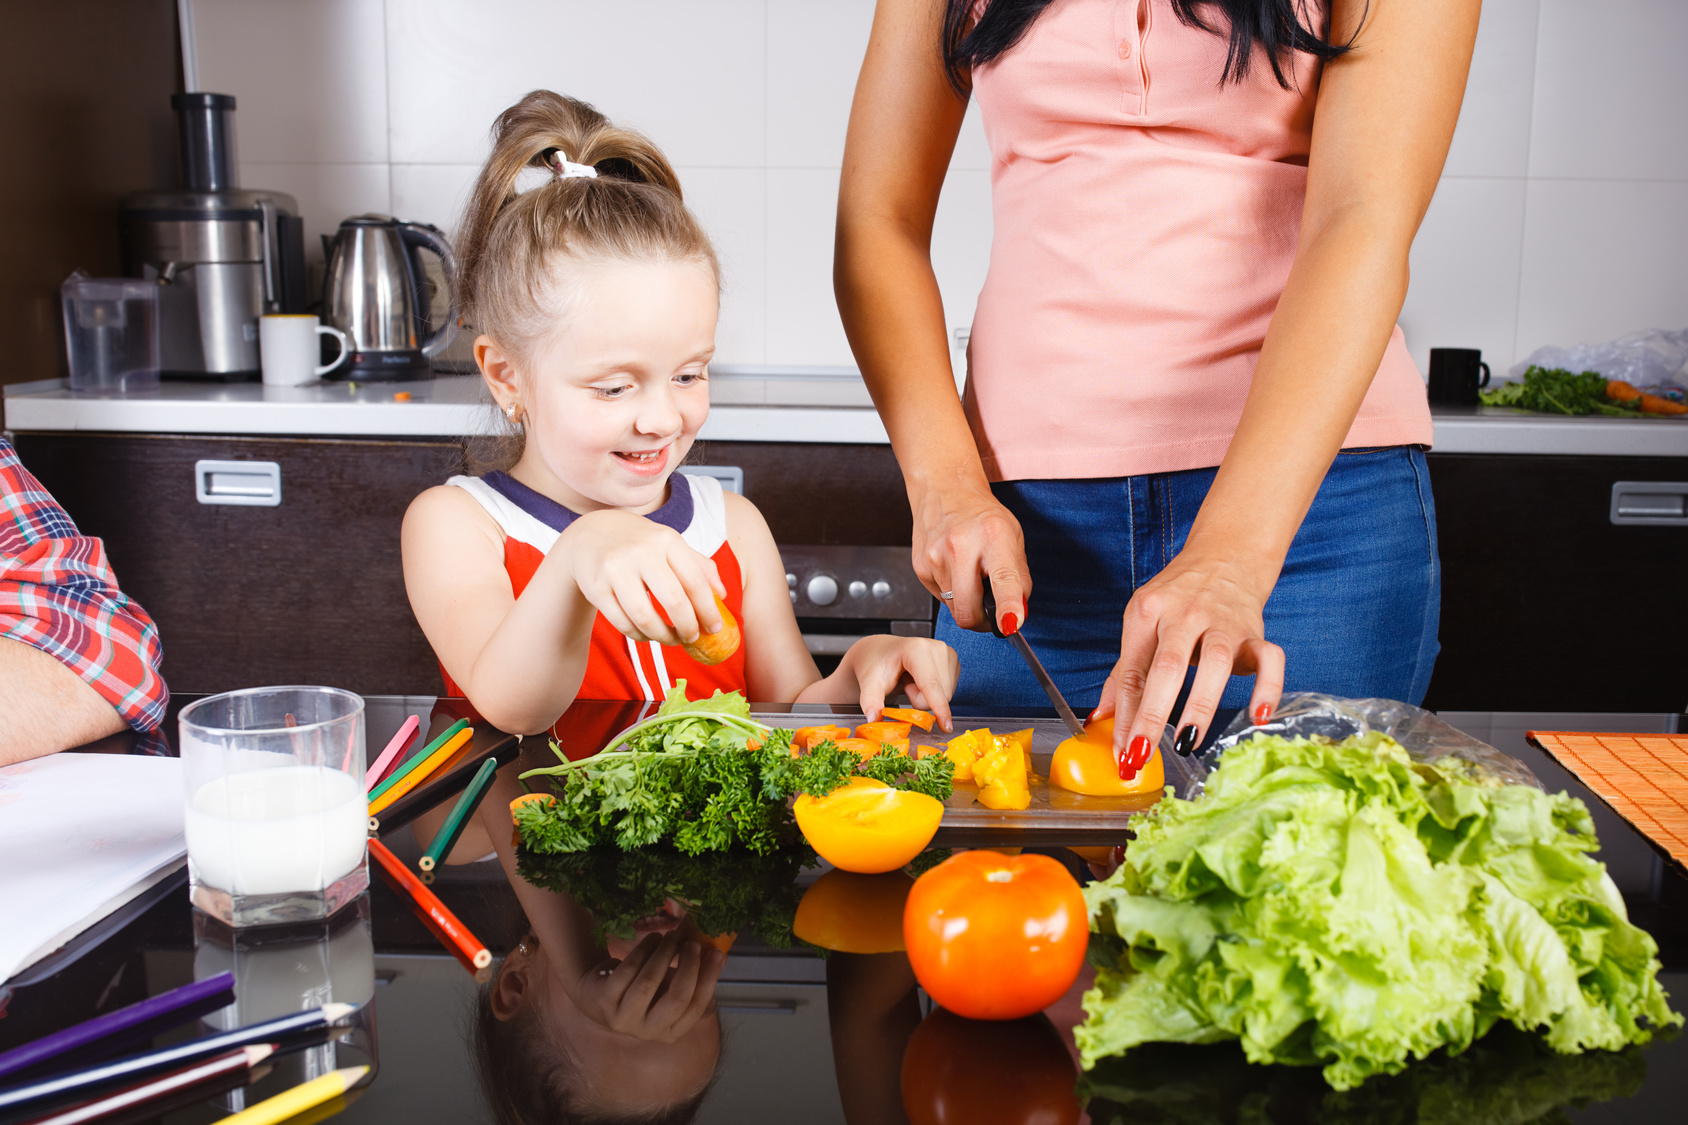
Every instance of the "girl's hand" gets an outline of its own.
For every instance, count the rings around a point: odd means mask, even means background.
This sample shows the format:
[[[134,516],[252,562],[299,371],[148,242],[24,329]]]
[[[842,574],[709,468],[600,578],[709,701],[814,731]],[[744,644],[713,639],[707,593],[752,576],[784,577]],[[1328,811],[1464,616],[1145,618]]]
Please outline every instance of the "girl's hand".
[[[1120,657],[1103,688],[1101,701],[1092,718],[1116,715],[1114,752],[1124,778],[1135,776],[1159,739],[1191,665],[1197,669],[1174,741],[1181,753],[1193,749],[1203,739],[1231,674],[1253,674],[1257,677],[1248,711],[1258,722],[1270,715],[1282,694],[1284,650],[1264,638],[1263,607],[1277,575],[1264,580],[1235,563],[1200,558],[1187,549],[1134,594],[1124,613]]]
[[[714,598],[727,595],[715,563],[689,546],[678,532],[640,516],[608,508],[581,516],[562,533],[558,546],[565,546],[570,574],[584,597],[620,632],[634,640],[675,646],[695,641],[701,634],[719,631],[724,625]]]
[[[956,685],[959,664],[956,652],[945,643],[933,639],[875,635],[866,637],[852,645],[840,665],[840,670],[852,672],[859,689],[859,701],[862,712],[870,722],[878,720],[888,697],[902,690],[915,707],[934,712],[942,729],[950,732],[953,724],[948,704]]]
[[[698,1023],[713,1001],[716,982],[726,959],[723,952],[686,938],[683,928],[661,935],[647,933],[623,960],[606,959],[587,971],[571,990],[576,1004],[588,1017],[610,1029],[645,1041],[671,1043],[678,1041]]]
[[[913,495],[914,518],[912,563],[920,581],[950,609],[958,625],[967,629],[989,629],[982,607],[982,573],[990,576],[1001,627],[1011,633],[1024,623],[1031,584],[1021,528],[1013,514],[982,484],[941,489],[926,488]]]

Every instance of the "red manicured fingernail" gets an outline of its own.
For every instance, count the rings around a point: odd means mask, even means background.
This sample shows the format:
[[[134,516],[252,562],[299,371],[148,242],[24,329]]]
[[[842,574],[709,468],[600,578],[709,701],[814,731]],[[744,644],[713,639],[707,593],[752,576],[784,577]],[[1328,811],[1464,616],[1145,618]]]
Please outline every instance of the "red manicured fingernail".
[[[1273,710],[1269,703],[1261,703],[1254,711],[1252,717],[1256,723],[1262,723],[1269,719]]]
[[[1098,707],[1091,712],[1087,718],[1087,721],[1094,721],[1098,716],[1100,708]]]
[[[1001,621],[1001,628],[1005,634],[1011,635],[1017,632],[1019,622],[1017,617],[1014,613],[1010,612],[1003,615]]]
[[[1128,749],[1127,758],[1132,767],[1134,773],[1148,761],[1152,751],[1152,745],[1147,735],[1139,735],[1132,740]]]

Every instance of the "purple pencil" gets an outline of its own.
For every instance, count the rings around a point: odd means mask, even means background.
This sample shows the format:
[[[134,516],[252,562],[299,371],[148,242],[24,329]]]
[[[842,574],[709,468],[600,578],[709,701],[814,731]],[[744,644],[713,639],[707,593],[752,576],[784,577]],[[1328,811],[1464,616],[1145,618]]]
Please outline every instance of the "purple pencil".
[[[389,767],[417,733],[420,723],[419,717],[413,714],[407,718],[381,754],[367,770],[366,779],[366,789],[372,789],[381,779]]]
[[[0,1078],[133,1027],[193,1006],[202,1001],[233,989],[235,981],[232,972],[223,972],[214,976],[179,987],[86,1021],[0,1054]]]

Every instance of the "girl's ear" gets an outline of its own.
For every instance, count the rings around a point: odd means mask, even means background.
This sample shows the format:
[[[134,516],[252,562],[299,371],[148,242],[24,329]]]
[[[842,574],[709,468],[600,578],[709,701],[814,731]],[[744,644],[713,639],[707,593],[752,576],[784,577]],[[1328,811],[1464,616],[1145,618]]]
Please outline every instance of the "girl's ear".
[[[479,335],[473,344],[473,353],[477,364],[500,410],[508,413],[507,407],[521,405],[517,371],[511,356],[489,336]]]
[[[490,997],[490,1007],[494,1018],[502,1022],[510,1020],[520,1012],[530,987],[536,982],[531,974],[542,969],[534,963],[533,948],[537,941],[530,935],[523,943],[506,955],[493,982]]]

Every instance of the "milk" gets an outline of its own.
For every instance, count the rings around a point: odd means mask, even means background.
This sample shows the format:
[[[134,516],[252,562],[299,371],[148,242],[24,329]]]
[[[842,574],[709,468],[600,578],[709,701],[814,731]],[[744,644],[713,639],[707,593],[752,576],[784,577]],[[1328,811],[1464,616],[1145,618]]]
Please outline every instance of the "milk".
[[[187,846],[196,881],[236,895],[264,895],[323,890],[358,866],[364,856],[368,831],[368,798],[354,778],[339,770],[307,766],[290,766],[229,774],[201,786],[187,804],[185,824]]]

